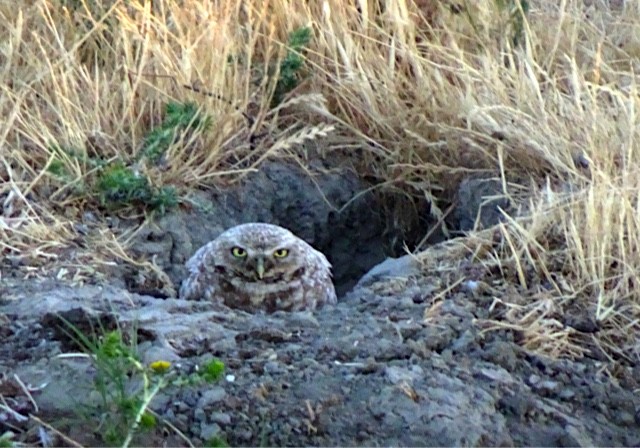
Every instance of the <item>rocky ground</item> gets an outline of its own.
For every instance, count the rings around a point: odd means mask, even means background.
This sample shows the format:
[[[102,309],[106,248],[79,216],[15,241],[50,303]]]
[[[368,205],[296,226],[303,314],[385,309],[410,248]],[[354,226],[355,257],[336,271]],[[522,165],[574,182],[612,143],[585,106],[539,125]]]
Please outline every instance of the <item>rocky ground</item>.
[[[131,268],[115,271],[112,279],[99,285],[78,285],[50,279],[26,279],[17,271],[4,269],[0,293],[0,373],[0,433],[11,429],[21,441],[33,444],[67,445],[71,443],[40,422],[47,423],[80,444],[99,444],[99,424],[79,417],[78,410],[95,405],[92,364],[88,358],[58,356],[78,350],[60,327],[60,316],[86,330],[89,321],[136,334],[142,361],[170,360],[175,368],[190,371],[216,357],[226,364],[225,378],[215,384],[166,389],[150,407],[198,447],[218,436],[232,446],[496,446],[639,446],[640,438],[639,366],[624,366],[616,381],[605,375],[602,361],[553,359],[522,350],[515,330],[484,332],[481,323],[492,316],[493,297],[471,287],[450,288],[439,271],[421,267],[409,257],[389,261],[360,278],[390,252],[381,249],[390,239],[384,219],[367,219],[363,211],[373,209],[366,201],[338,211],[360,187],[357,180],[319,181],[306,188],[294,170],[273,166],[229,195],[208,197],[214,211],[186,212],[170,216],[141,233],[135,249],[142,256],[153,257],[173,284],[163,288],[144,287],[145,281],[131,281]],[[297,216],[292,229],[326,252],[337,267],[337,282],[342,294],[338,304],[309,313],[250,314],[212,303],[176,300],[170,291],[181,278],[184,259],[223,229],[242,219],[286,223],[287,216]],[[174,430],[163,425],[157,431],[142,434],[136,445],[186,445]],[[288,178],[297,186],[295,200],[287,196],[265,199],[288,189],[269,190],[268,186]],[[334,209],[314,197],[335,187]],[[429,249],[446,253],[446,243]],[[413,223],[427,222],[427,216],[417,217]],[[328,232],[328,222],[340,232]],[[265,197],[256,197],[255,192],[264,190]],[[40,419],[21,419],[31,414]]]
[[[69,350],[69,339],[59,331],[58,313],[80,327],[88,316],[96,320],[113,314],[123,328],[137,327],[143,360],[167,359],[178,365],[200,365],[215,356],[224,361],[233,380],[206,386],[169,390],[154,402],[153,409],[183,432],[195,446],[218,435],[234,446],[339,446],[356,445],[379,446],[524,446],[636,446],[640,443],[639,398],[632,391],[639,386],[631,374],[627,384],[609,382],[595,361],[554,360],[528,353],[518,346],[509,332],[481,333],[474,321],[488,317],[488,298],[460,292],[434,302],[433,286],[439,279],[417,273],[406,278],[386,278],[358,287],[334,306],[312,313],[283,313],[271,315],[253,315],[209,303],[163,299],[134,294],[115,287],[71,286],[54,282],[30,283],[6,280],[0,310],[3,321],[0,366],[7,380],[16,375],[27,385],[47,385],[32,394],[38,406],[38,416],[84,444],[98,443],[86,426],[79,426],[73,410],[90,403],[92,389],[90,360],[55,356]],[[4,398],[23,414],[34,413],[33,406],[16,387],[13,394],[3,389]],[[158,444],[158,433],[137,443]],[[170,433],[162,438],[172,444],[184,444]],[[21,425],[5,412],[3,423]],[[425,306],[430,310],[425,322]]]

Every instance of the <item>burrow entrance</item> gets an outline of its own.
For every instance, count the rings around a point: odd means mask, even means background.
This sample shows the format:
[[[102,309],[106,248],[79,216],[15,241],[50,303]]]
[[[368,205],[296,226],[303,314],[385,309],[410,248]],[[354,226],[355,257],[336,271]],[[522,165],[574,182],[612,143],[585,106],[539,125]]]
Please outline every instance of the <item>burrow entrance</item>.
[[[405,194],[385,194],[383,199],[351,170],[326,167],[321,167],[312,175],[295,164],[278,161],[263,163],[259,171],[250,174],[240,181],[222,190],[197,192],[192,199],[192,207],[168,215],[141,233],[140,239],[133,249],[140,255],[154,258],[177,286],[187,274],[183,263],[200,247],[213,239],[226,229],[244,222],[267,222],[287,228],[325,254],[333,266],[334,282],[339,297],[349,291],[366,272],[389,257],[405,255],[405,244],[411,251],[437,223],[428,201],[409,197]],[[446,236],[437,228],[426,243],[442,241]]]

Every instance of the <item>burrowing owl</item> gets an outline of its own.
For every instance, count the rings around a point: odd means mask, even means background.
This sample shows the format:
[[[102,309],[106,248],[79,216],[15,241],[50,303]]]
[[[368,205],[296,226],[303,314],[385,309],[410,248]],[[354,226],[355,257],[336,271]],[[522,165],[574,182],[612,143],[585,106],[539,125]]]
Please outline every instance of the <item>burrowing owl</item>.
[[[204,299],[223,302],[228,306],[249,311],[263,310],[269,312],[280,310],[294,311],[312,310],[325,304],[336,304],[336,295],[331,276],[331,266],[325,256],[289,231],[279,226],[262,223],[249,223],[236,226],[225,231],[214,240],[200,248],[186,263],[190,276],[183,281],[179,294],[182,299]]]

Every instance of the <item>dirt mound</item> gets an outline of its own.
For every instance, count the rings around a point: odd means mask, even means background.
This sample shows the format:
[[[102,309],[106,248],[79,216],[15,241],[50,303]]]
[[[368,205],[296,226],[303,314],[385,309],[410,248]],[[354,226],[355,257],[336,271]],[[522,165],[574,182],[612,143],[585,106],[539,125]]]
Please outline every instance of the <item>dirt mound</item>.
[[[313,168],[304,169],[296,164],[279,161],[265,161],[258,171],[252,172],[240,181],[227,187],[196,192],[192,196],[190,206],[172,212],[157,221],[147,222],[145,227],[140,231],[130,250],[138,258],[154,261],[168,276],[176,290],[186,273],[184,263],[197,249],[215,238],[224,230],[238,224],[250,222],[265,222],[285,227],[326,255],[333,267],[333,277],[338,295],[343,295],[352,288],[363,274],[389,256],[397,256],[405,252],[404,242],[411,248],[424,236],[425,230],[432,228],[437,220],[430,212],[430,204],[424,199],[413,200],[402,194],[389,192],[374,194],[377,190],[353,171],[349,164],[314,159],[309,163]],[[138,280],[139,271],[123,272],[119,269],[114,275],[124,278],[128,289],[153,295],[162,295]],[[444,240],[444,236],[437,228],[428,242]]]
[[[311,313],[250,314],[209,303],[158,299],[107,286],[74,286],[52,282],[37,283],[4,278],[0,307],[3,341],[0,351],[0,368],[5,374],[3,394],[19,415],[34,414],[85,444],[100,444],[95,434],[86,432],[75,411],[96,401],[89,359],[57,357],[71,350],[69,338],[60,330],[59,314],[82,329],[88,320],[125,329],[135,328],[139,339],[138,348],[144,361],[171,360],[175,368],[202,365],[214,356],[225,362],[227,378],[214,385],[165,390],[153,403],[151,408],[199,446],[216,435],[234,446],[302,446],[347,445],[464,446],[493,445],[584,446],[603,445],[636,446],[640,443],[639,398],[631,392],[639,384],[608,381],[595,360],[552,360],[525,352],[514,341],[515,335],[507,330],[483,334],[473,322],[489,316],[486,298],[460,292],[441,300],[433,292],[439,280],[410,267],[402,274],[371,276],[336,305]],[[39,412],[18,388],[8,395],[6,386],[15,373],[27,385],[46,385],[32,393]],[[137,444],[185,444],[170,431],[142,435]],[[38,427],[34,420],[17,421],[15,414],[2,410],[0,426]],[[426,306],[430,309],[428,321],[422,317]],[[23,436],[27,440],[36,432],[25,432]],[[58,438],[55,445],[68,443]]]

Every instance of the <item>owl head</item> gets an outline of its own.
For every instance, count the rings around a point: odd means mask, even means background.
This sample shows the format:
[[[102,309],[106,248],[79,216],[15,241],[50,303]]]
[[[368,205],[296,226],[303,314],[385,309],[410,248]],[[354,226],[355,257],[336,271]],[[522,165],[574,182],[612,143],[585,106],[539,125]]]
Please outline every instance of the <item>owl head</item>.
[[[222,233],[217,239],[218,245],[215,258],[216,268],[237,277],[241,277],[244,281],[271,283],[289,279],[293,276],[300,275],[304,272],[310,250],[316,252],[312,247],[297,237],[291,232],[281,227],[264,223],[249,223],[234,227]]]

